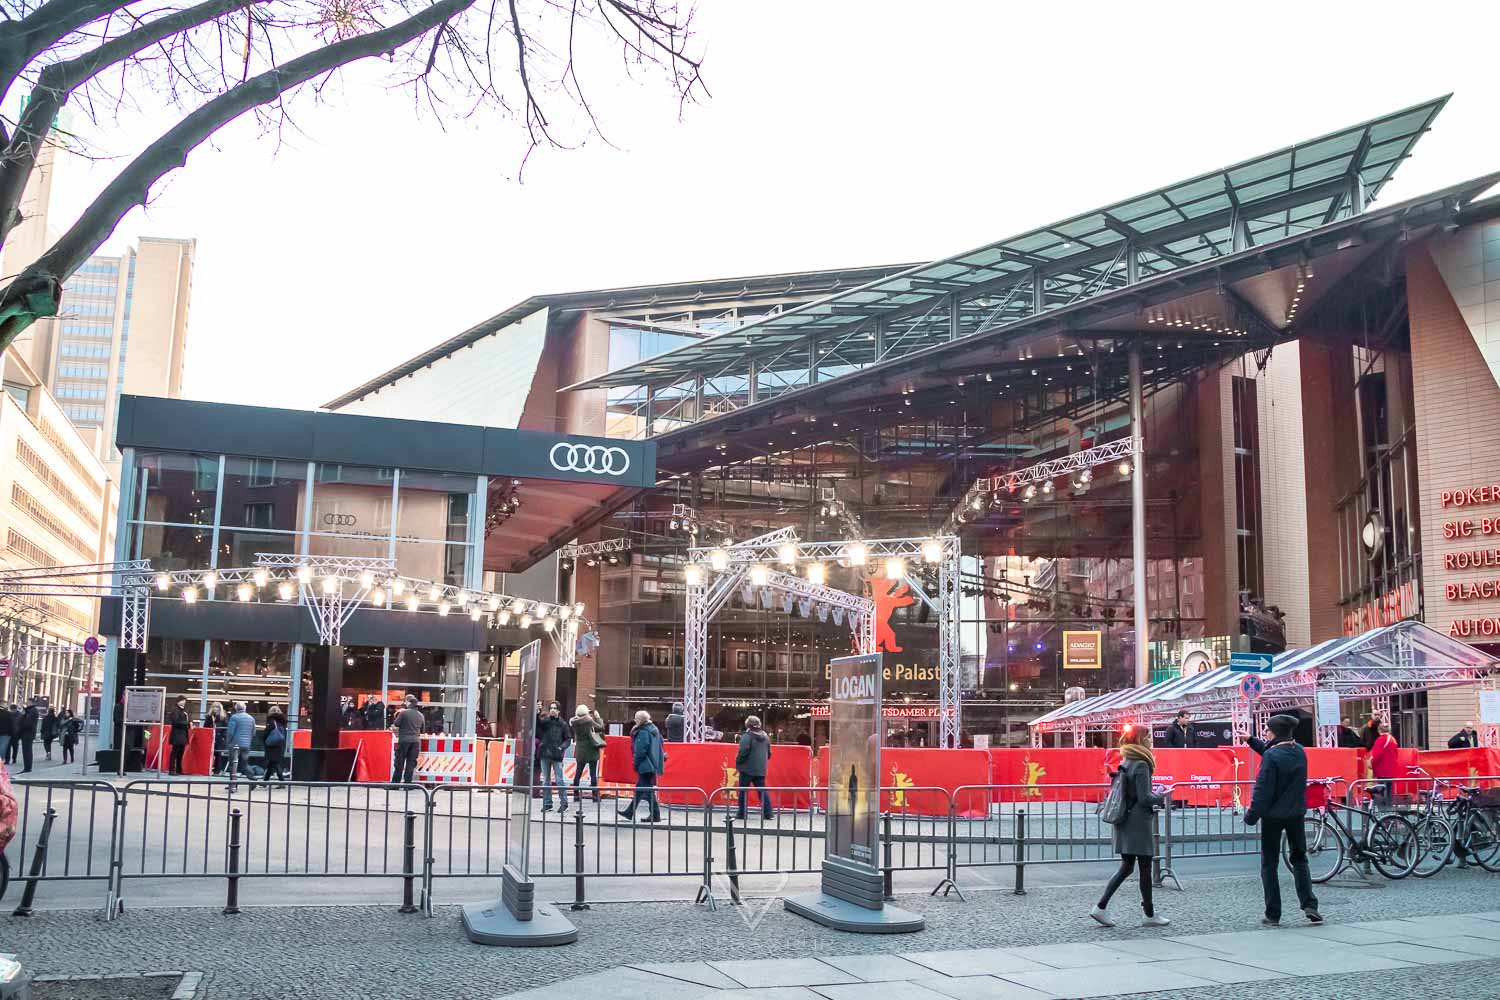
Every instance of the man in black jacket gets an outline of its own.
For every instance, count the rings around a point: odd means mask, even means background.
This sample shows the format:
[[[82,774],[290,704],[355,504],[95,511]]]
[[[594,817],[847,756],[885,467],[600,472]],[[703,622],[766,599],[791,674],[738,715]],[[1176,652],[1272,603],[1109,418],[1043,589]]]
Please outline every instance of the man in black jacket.
[[[1268,745],[1252,739],[1251,747],[1262,754],[1260,769],[1245,820],[1247,825],[1261,824],[1261,873],[1265,903],[1264,926],[1278,926],[1281,914],[1281,900],[1278,876],[1283,834],[1290,847],[1290,860],[1300,907],[1311,924],[1323,923],[1313,891],[1308,864],[1304,819],[1306,811],[1307,761],[1305,751],[1292,737],[1297,721],[1293,716],[1277,715],[1268,720],[1272,739]]]
[[[1463,728],[1448,741],[1448,748],[1455,749],[1476,748],[1480,745],[1478,735],[1473,722],[1467,722]]]
[[[40,714],[34,699],[22,713],[17,727],[14,739],[20,742],[20,756],[23,763],[22,774],[31,772],[33,768],[33,742],[36,736]]]
[[[543,786],[544,812],[552,810],[552,787],[556,784],[561,802],[560,809],[565,812],[568,806],[563,763],[567,747],[572,744],[572,731],[568,723],[560,717],[560,704],[552,701],[546,714],[539,722],[536,736],[538,743],[538,757],[541,763]]]
[[[1364,745],[1359,733],[1353,729],[1348,718],[1343,718],[1337,736],[1337,747],[1342,748],[1360,748]]]
[[[677,701],[672,707],[672,711],[665,717],[665,738],[667,742],[683,742],[685,729],[684,705]]]
[[[0,703],[0,761],[7,761],[11,742],[13,738],[16,720],[4,705]]]
[[[752,715],[746,719],[747,728],[739,741],[736,762],[739,789],[738,818],[743,821],[746,817],[747,788],[753,786],[758,788],[764,821],[772,820],[772,808],[766,790],[766,778],[771,750],[771,738],[764,732],[760,719]]]
[[[11,703],[8,710],[0,709],[8,718],[11,738],[5,752],[5,763],[12,766],[15,762],[20,750],[19,729],[22,716],[22,712],[17,704]]]
[[[1192,748],[1195,744],[1191,726],[1191,713],[1186,710],[1180,710],[1177,714],[1175,719],[1170,725],[1167,732],[1167,745],[1171,748]]]

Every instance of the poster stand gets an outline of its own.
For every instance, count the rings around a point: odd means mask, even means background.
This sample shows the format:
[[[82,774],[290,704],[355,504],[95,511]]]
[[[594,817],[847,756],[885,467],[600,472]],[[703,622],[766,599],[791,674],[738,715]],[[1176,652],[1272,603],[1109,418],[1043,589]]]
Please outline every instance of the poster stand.
[[[904,933],[924,930],[926,918],[913,912],[884,905],[884,879],[879,863],[880,796],[879,777],[882,723],[883,654],[874,653],[831,660],[830,703],[830,738],[825,847],[820,891],[785,898],[784,909],[825,926],[854,933]]]
[[[132,686],[125,686],[121,732],[127,737],[131,726],[138,726],[148,731],[159,731],[164,722],[166,688],[158,686]],[[123,777],[126,771],[127,752],[124,748],[129,738],[122,738],[122,747],[118,757],[118,776]],[[161,777],[162,747],[157,745],[155,759],[157,776]],[[143,758],[142,770],[150,770],[150,761]]]
[[[536,901],[534,882],[529,878],[530,831],[533,785],[536,777],[533,764],[538,696],[537,687],[541,640],[534,640],[520,651],[520,670],[512,785],[508,794],[511,805],[500,898],[489,903],[466,904],[462,909],[462,921],[468,940],[479,944],[518,947],[552,946],[577,942],[577,927],[550,903]]]

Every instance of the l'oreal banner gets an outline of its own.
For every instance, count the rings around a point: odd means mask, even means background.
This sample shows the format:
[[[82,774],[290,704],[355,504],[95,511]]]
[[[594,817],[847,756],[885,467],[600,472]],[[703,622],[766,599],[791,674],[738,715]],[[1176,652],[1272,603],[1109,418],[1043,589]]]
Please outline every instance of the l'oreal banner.
[[[878,865],[880,733],[883,671],[882,653],[837,658],[831,661],[830,704],[830,762],[828,778],[828,855],[873,868]]]

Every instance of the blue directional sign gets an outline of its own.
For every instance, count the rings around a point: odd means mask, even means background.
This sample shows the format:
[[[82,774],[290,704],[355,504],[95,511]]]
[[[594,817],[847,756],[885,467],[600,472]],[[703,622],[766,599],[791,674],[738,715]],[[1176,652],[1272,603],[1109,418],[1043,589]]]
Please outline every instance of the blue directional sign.
[[[1267,653],[1232,652],[1230,659],[1230,668],[1232,672],[1269,673],[1273,670],[1273,654]]]

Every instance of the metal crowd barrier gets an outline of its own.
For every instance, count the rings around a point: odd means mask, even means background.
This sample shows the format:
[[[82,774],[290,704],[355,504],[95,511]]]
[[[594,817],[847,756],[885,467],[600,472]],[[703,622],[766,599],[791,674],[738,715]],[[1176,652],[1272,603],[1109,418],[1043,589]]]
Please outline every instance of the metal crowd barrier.
[[[16,781],[21,827],[9,850],[13,883],[23,888],[18,914],[28,916],[40,885],[64,881],[98,881],[104,885],[106,920],[120,912],[127,880],[195,878],[226,881],[226,912],[237,912],[239,880],[258,878],[399,879],[403,912],[430,912],[437,880],[498,876],[506,862],[519,791],[508,786],[352,784],[175,778],[134,780],[119,786],[100,781]],[[540,788],[531,791],[528,869],[534,878],[573,878],[576,907],[585,908],[587,879],[658,876],[698,880],[699,899],[714,903],[716,881],[738,899],[740,877],[819,873],[827,827],[823,789],[784,786],[766,789],[780,804],[764,819],[757,789],[749,790],[745,818],[738,818],[739,788],[658,787],[661,821],[650,823],[643,805],[633,821],[617,814],[633,794],[629,788],[606,788],[596,801],[591,790],[542,812]],[[940,872],[935,892],[960,891],[960,873],[1011,869],[1016,894],[1024,894],[1027,865],[1113,861],[1112,830],[1095,814],[1107,784],[1037,785],[903,786],[881,788],[880,859],[889,896],[894,872]],[[1176,783],[1156,819],[1155,881],[1173,880],[1176,859],[1258,854],[1260,832],[1242,822],[1252,785],[1244,781]],[[1500,778],[1470,778],[1458,783],[1500,783]]]

